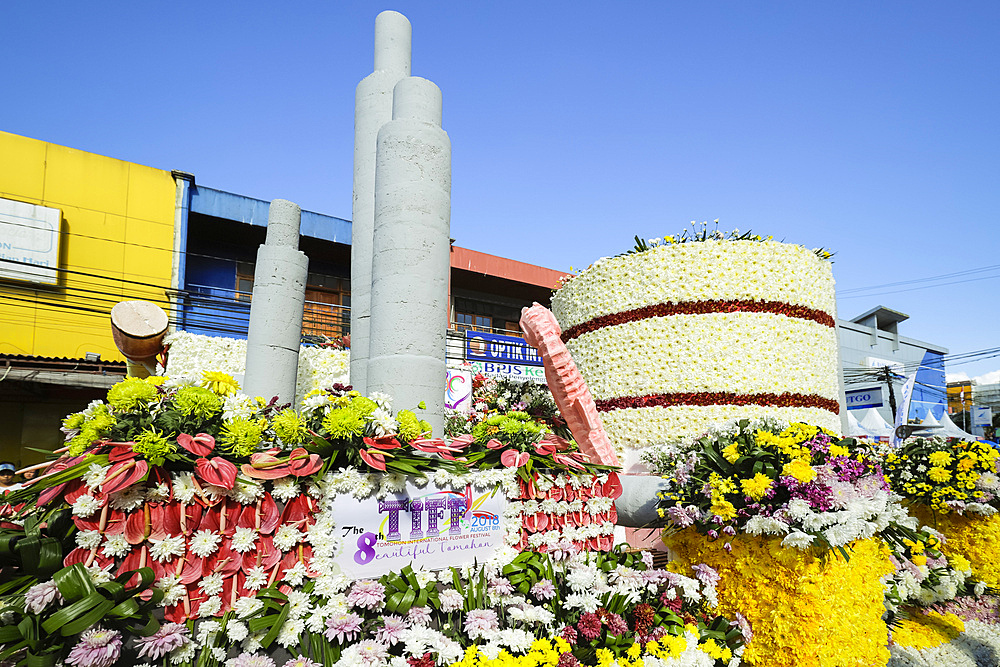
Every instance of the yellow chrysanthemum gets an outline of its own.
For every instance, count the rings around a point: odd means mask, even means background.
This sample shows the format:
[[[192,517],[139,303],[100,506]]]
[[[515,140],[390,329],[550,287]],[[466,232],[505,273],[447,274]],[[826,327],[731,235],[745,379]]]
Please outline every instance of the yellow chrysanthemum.
[[[928,458],[929,462],[932,466],[939,467],[945,466],[951,463],[952,459],[951,454],[945,451],[935,451],[930,454]]]
[[[784,465],[782,471],[783,475],[793,477],[801,483],[807,483],[812,481],[817,475],[816,471],[810,466],[808,462],[803,459],[796,459]]]
[[[762,473],[757,473],[753,478],[740,481],[744,494],[755,500],[760,500],[772,486],[773,480]]]
[[[933,482],[942,483],[948,482],[951,478],[951,472],[945,468],[937,467],[933,467],[928,470],[928,476]]]
[[[736,517],[736,510],[732,503],[728,501],[720,499],[712,504],[710,510],[713,515],[718,516],[724,520],[729,520]]]
[[[201,386],[206,388],[220,396],[227,396],[236,394],[240,389],[240,385],[231,375],[217,371],[203,371]]]
[[[724,457],[729,463],[733,464],[738,460],[740,455],[738,449],[738,444],[734,442],[729,445],[723,449],[722,453]]]

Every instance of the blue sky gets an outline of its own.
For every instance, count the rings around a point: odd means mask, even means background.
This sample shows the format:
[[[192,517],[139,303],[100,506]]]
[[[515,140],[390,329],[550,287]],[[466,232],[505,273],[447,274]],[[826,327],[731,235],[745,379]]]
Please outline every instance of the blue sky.
[[[845,294],[839,300],[840,316],[852,317],[880,304],[910,315],[900,334],[946,346],[953,354],[1000,347],[997,295],[1000,284],[1000,46],[1000,2],[648,2],[291,2],[178,2],[172,3],[102,2],[9,3],[4,9],[5,35],[0,47],[5,102],[0,107],[0,129],[151,166],[192,172],[201,184],[263,199],[288,198],[309,209],[350,219],[354,88],[371,70],[374,18],[381,9],[401,10],[413,24],[413,73],[437,82],[444,94],[444,124],[453,144],[452,235],[460,245],[565,271],[630,248],[635,234],[646,238],[675,233],[693,221],[720,219],[720,228],[748,230],[813,247],[833,249],[838,289],[851,290],[989,267],[986,271],[925,283]],[[1000,356],[947,369],[974,376],[1000,369]]]

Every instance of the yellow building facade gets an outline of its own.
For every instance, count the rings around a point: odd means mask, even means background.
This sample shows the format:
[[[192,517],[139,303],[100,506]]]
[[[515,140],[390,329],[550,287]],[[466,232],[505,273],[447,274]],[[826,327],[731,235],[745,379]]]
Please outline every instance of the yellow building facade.
[[[135,164],[0,131],[0,199],[59,209],[58,258],[53,286],[0,278],[0,355],[82,358],[88,353],[99,354],[106,361],[123,361],[111,338],[109,312],[116,302],[128,299],[144,299],[156,302],[169,311],[167,291],[171,285],[174,244],[175,181],[170,172]]]

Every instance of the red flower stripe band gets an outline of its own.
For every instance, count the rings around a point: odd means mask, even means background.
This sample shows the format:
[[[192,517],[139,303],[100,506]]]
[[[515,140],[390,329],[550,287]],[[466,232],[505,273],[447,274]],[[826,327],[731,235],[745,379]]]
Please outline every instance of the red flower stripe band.
[[[728,300],[710,300],[693,302],[657,304],[597,317],[569,328],[562,333],[562,340],[566,342],[583,334],[607,327],[650,318],[682,314],[698,314],[744,312],[774,313],[794,318],[810,320],[831,327],[835,326],[834,317],[821,310],[774,301]]]
[[[777,394],[769,393],[739,394],[724,392],[677,392],[634,397],[621,397],[594,401],[599,412],[630,408],[682,406],[747,405],[778,407],[811,407],[823,409],[836,414],[840,414],[840,406],[838,401],[814,395],[793,394],[789,393]]]

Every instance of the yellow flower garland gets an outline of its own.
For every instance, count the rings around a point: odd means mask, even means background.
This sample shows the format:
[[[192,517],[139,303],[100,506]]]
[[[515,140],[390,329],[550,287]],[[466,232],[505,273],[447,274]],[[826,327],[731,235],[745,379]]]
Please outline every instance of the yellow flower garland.
[[[883,620],[883,589],[879,577],[892,571],[888,550],[880,541],[872,539],[854,542],[849,563],[831,554],[824,560],[810,552],[781,547],[780,538],[740,535],[731,540],[732,552],[726,553],[722,541],[709,541],[691,528],[663,538],[675,558],[670,568],[691,576],[691,566],[704,563],[715,569],[722,578],[718,585],[718,613],[731,618],[739,611],[751,624],[753,637],[742,658],[747,666],[787,667],[883,667],[888,660],[887,629]]]
[[[1000,586],[1000,561],[996,556],[1000,551],[1000,514],[985,516],[970,514],[965,515],[933,513],[927,506],[920,504],[910,505],[911,512],[924,524],[936,528],[945,536],[945,542],[938,547],[951,561],[957,557],[963,557],[969,561],[974,577],[993,587]]]
[[[965,626],[961,619],[951,612],[944,615],[930,611],[925,614],[919,614],[904,620],[892,631],[892,640],[897,645],[919,649],[934,648],[952,640],[965,631]]]

